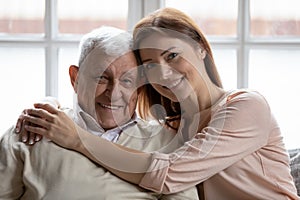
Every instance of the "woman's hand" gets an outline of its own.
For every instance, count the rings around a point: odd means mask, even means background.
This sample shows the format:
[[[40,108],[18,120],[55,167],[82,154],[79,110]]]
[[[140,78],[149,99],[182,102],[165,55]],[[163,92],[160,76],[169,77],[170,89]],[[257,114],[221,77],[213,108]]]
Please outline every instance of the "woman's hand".
[[[27,114],[28,116],[28,109],[25,109],[21,114],[18,119],[16,125],[15,132],[20,135],[20,139],[21,141],[30,145],[32,145],[41,140],[42,139],[42,135],[37,134],[27,131],[24,127],[25,125],[29,125],[29,122],[25,121],[24,119]]]
[[[77,130],[76,126],[72,119],[69,118],[63,111],[59,110],[48,104],[42,103],[38,103],[34,104],[35,108],[26,110],[27,115],[22,116],[26,122],[24,127],[26,131],[31,132],[29,133],[41,135],[51,140],[61,146],[71,149],[76,149],[81,143]]]
[[[28,116],[28,109],[24,109],[20,116],[19,117],[16,124],[15,132],[20,135],[20,139],[21,141],[30,145],[32,145],[41,140],[42,139],[42,135],[37,134],[27,131],[24,127],[25,125],[29,125],[29,122],[25,121],[24,119],[27,114]],[[60,108],[60,104],[56,98],[55,97],[47,96],[40,100],[40,102],[46,104],[46,103],[51,105],[56,108]]]

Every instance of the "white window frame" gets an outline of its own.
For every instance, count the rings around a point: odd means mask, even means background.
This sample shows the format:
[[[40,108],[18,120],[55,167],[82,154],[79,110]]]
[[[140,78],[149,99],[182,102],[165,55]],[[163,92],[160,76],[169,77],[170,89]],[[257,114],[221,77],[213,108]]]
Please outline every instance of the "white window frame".
[[[237,35],[235,38],[229,37],[215,37],[207,36],[208,40],[213,48],[222,49],[232,49],[236,50],[237,54],[237,75],[236,73],[237,79],[237,88],[248,88],[248,79],[249,75],[248,71],[249,67],[249,62],[250,50],[255,49],[272,49],[274,48],[287,50],[300,49],[300,38],[291,37],[283,38],[260,38],[250,37],[250,0],[238,0],[238,6],[237,29]],[[144,15],[157,9],[161,7],[165,7],[165,0],[158,0],[148,1],[146,0],[145,8],[143,13]]]
[[[58,86],[59,72],[58,66],[59,62],[59,49],[61,48],[68,47],[77,48],[81,35],[69,35],[59,34],[58,27],[57,4],[58,0],[45,0],[45,19],[44,17],[45,30],[45,34],[6,34],[0,35],[0,47],[35,48],[43,48],[45,52],[45,96],[53,96],[58,98],[59,84]],[[272,49],[285,50],[300,50],[300,37],[287,37],[267,38],[251,37],[250,32],[250,0],[238,0],[237,37],[213,37],[208,35],[207,37],[213,49],[220,49],[235,50],[237,54],[236,58],[237,68],[237,80],[236,84],[237,88],[248,88],[250,51],[258,49],[268,50]],[[128,0],[128,16],[127,23],[128,31],[132,31],[135,24],[143,17],[153,11],[160,8],[165,7],[165,0]]]
[[[6,47],[6,46],[21,47],[40,47],[45,48],[45,63],[46,71],[45,78],[46,82],[45,95],[58,97],[58,52],[60,47],[73,47],[77,48],[80,37],[79,35],[75,35],[69,36],[59,35],[58,31],[57,0],[45,0],[45,35],[41,36],[42,37],[28,35],[24,36],[20,35],[14,36],[8,36],[0,37],[0,45]],[[248,81],[249,53],[251,49],[269,49],[273,48],[282,49],[300,49],[300,39],[290,37],[282,39],[278,38],[266,38],[262,39],[250,37],[250,0],[238,0],[238,7],[237,37],[233,38],[231,37],[213,37],[207,36],[213,48],[223,49],[235,49],[237,52],[237,88],[244,88],[248,87]],[[132,31],[135,23],[144,16],[153,11],[162,7],[165,7],[165,0],[128,0],[128,31]]]

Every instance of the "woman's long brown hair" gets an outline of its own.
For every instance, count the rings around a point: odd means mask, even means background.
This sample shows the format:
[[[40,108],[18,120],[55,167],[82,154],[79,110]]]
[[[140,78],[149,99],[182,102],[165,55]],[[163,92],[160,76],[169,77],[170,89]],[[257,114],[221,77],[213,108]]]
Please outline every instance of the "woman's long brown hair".
[[[189,16],[182,12],[176,9],[172,8],[164,8],[159,10],[158,10],[147,16],[138,22],[135,27],[133,32],[134,48],[138,50],[140,42],[151,34],[153,34],[153,31],[144,31],[149,29],[154,30],[155,28],[175,31],[194,41],[199,46],[206,51],[207,55],[204,60],[206,71],[209,77],[213,83],[217,86],[222,88],[222,83],[215,64],[213,57],[211,48],[207,40],[198,26]],[[144,85],[140,92],[138,104],[138,111],[141,117],[146,119],[150,117],[153,117],[160,121],[162,120],[168,125],[170,121],[180,119],[181,115],[180,107],[179,103],[176,103],[161,95],[149,84]],[[151,107],[156,104],[164,106],[165,111],[158,107]],[[139,64],[142,64],[139,59],[139,54],[137,53],[138,60]],[[176,129],[176,127],[169,126]]]

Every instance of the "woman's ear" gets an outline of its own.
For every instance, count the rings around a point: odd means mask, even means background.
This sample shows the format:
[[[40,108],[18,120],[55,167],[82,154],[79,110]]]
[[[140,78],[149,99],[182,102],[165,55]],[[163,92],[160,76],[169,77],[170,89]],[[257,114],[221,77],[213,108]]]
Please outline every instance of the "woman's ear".
[[[77,93],[78,77],[78,75],[79,67],[74,65],[71,65],[69,68],[69,74],[71,83],[74,89],[75,93]]]
[[[207,53],[206,52],[204,49],[200,48],[199,51],[200,58],[204,59],[205,58]]]

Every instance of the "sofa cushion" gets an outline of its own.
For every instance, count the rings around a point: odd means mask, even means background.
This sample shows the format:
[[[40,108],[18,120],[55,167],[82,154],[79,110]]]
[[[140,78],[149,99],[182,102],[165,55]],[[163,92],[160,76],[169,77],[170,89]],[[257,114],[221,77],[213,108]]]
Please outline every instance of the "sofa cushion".
[[[290,160],[291,174],[293,177],[297,190],[298,195],[300,196],[300,149],[293,149],[288,151],[290,156]]]

